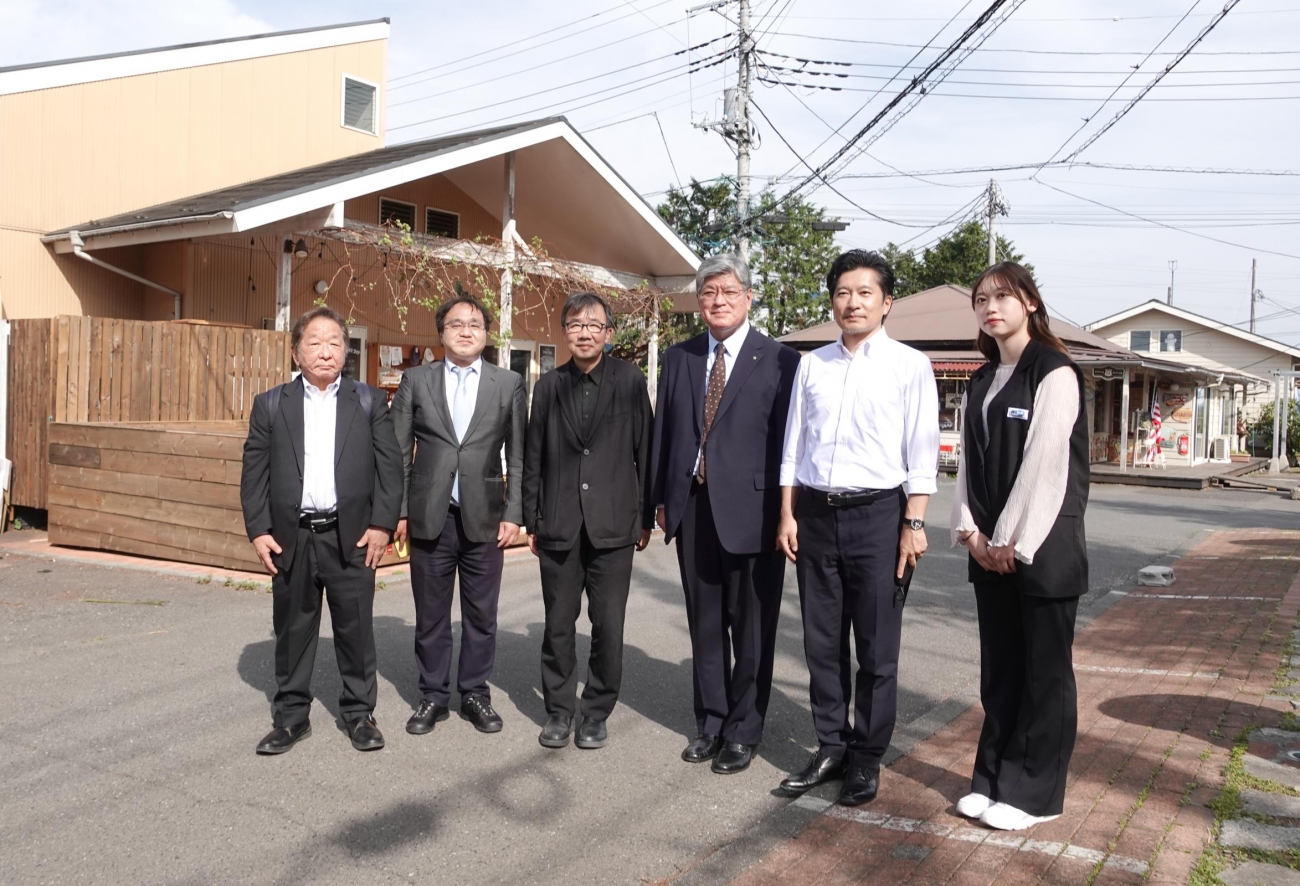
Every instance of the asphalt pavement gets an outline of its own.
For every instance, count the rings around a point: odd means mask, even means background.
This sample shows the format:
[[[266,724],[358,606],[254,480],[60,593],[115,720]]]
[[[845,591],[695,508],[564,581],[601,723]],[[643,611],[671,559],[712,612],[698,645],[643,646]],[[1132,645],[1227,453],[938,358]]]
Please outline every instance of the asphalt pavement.
[[[545,716],[538,685],[542,611],[536,563],[527,553],[508,557],[501,601],[494,701],[506,724],[502,733],[483,736],[454,716],[426,736],[408,736],[401,727],[418,699],[409,583],[391,577],[375,599],[375,628],[379,665],[378,719],[389,745],[378,753],[358,754],[335,723],[339,684],[326,615],[314,679],[313,735],[285,756],[258,758],[252,748],[269,727],[273,681],[269,594],[135,571],[13,556],[0,558],[0,657],[6,688],[0,732],[0,881],[16,883],[385,883],[640,883],[670,879],[748,832],[752,834],[790,802],[772,792],[783,774],[802,765],[813,746],[794,574],[789,569],[765,741],[749,771],[723,778],[678,757],[693,727],[688,636],[674,552],[657,539],[637,560],[628,612],[622,700],[609,722],[610,745],[597,751],[542,749],[535,739]],[[897,754],[928,735],[972,703],[978,683],[978,642],[964,553],[949,549],[946,526],[953,482],[944,480],[929,512],[931,552],[916,575],[905,618]],[[1261,493],[1094,487],[1087,517],[1092,575],[1084,616],[1104,608],[1108,591],[1131,586],[1134,573],[1216,528],[1300,527],[1300,503]]]

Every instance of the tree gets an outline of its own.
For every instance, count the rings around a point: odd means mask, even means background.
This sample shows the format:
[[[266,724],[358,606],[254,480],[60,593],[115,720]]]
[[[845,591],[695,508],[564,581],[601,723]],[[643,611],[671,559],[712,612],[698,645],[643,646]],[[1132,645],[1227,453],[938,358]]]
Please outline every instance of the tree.
[[[797,196],[777,206],[777,196],[769,188],[751,201],[751,214],[758,217],[751,231],[750,264],[756,296],[753,322],[774,337],[829,319],[829,301],[823,289],[824,276],[838,253],[833,231],[814,229],[814,223],[827,221],[824,209]],[[713,183],[701,183],[693,179],[685,189],[671,188],[657,211],[697,253],[704,257],[735,248],[735,181],[727,178]],[[699,318],[691,317],[689,323],[676,322],[700,330]]]
[[[904,250],[892,243],[888,243],[881,252],[894,268],[896,279],[895,296],[900,297],[946,284],[953,284],[970,287],[987,266],[987,230],[981,221],[971,220],[923,251],[919,256],[912,250]],[[1027,264],[1008,239],[998,235],[996,251],[999,261],[1009,260],[1024,264],[1032,274],[1033,266]]]

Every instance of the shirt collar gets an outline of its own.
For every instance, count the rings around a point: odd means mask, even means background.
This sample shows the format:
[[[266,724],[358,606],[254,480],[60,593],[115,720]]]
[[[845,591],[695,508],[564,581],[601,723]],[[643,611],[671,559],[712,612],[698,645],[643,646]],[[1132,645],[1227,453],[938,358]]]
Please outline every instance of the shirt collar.
[[[308,396],[315,398],[328,398],[334,396],[338,393],[341,383],[342,375],[339,376],[322,391],[312,384],[303,379],[303,386]]]
[[[471,374],[481,374],[482,360],[481,356],[473,361],[467,368]],[[456,369],[461,368],[449,359],[444,361],[447,368],[447,372],[452,375],[456,375]]]
[[[877,332],[868,337],[858,348],[856,352],[850,352],[844,343],[844,337],[842,331],[837,340],[840,355],[852,357],[859,355],[870,356],[871,349],[880,347],[891,340],[883,324]]]
[[[725,339],[719,340],[715,338],[712,332],[708,332],[709,352],[712,354],[720,343],[724,346],[725,353],[730,356],[735,356],[738,352],[748,334],[750,326],[747,318],[734,332]]]

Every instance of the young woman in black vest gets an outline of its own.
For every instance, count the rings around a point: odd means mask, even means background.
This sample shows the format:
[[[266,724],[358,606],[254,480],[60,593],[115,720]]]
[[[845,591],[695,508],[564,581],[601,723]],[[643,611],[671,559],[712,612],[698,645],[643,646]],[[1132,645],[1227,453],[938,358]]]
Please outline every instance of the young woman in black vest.
[[[1088,570],[1083,518],[1089,485],[1088,429],[1083,410],[1083,377],[1050,327],[1046,308],[1030,273],[1017,263],[1003,262],[987,269],[975,283],[971,301],[979,327],[978,347],[989,361],[972,375],[963,400],[963,445],[952,519],[954,543],[969,550],[969,576],[976,593],[981,649],[981,696],[985,717],[977,751],[970,793],[958,802],[956,811],[998,829],[1020,830],[1057,817],[1062,811],[1068,765],[1076,739],[1077,703],[1071,653],[1079,597],[1088,590]]]

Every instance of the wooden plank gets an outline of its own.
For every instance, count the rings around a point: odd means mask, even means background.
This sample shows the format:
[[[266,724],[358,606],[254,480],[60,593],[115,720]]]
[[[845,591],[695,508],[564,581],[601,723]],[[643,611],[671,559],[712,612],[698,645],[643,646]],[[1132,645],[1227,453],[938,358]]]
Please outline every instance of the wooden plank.
[[[242,564],[228,567],[258,570],[260,566],[252,547],[245,537],[207,531],[190,527],[178,527],[158,522],[105,514],[57,505],[50,507],[49,538],[52,544],[62,544],[68,530],[97,533],[103,549],[150,555],[164,554],[181,562]]]
[[[163,366],[162,357],[163,353],[162,342],[163,331],[167,325],[163,323],[151,323],[149,352],[150,358],[150,370],[149,419],[154,420],[161,420],[163,416],[160,411],[161,378]]]
[[[241,461],[148,453],[138,453],[119,450],[98,450],[101,469],[134,474],[155,474],[160,477],[202,481],[239,486],[243,466]]]
[[[109,514],[115,514],[141,520],[152,520],[180,527],[202,527],[207,530],[238,535],[243,533],[243,520],[240,512],[224,508],[161,500],[155,497],[134,495],[56,485],[49,488],[49,503]]]
[[[103,318],[92,318],[92,354],[96,357],[94,366],[95,376],[93,383],[96,398],[89,421],[95,422],[111,420],[109,406],[111,399],[111,331],[107,320]]]
[[[61,443],[99,448],[220,459],[242,459],[244,438],[236,434],[216,434],[199,431],[168,431],[117,427],[109,425],[86,424],[82,425],[58,425],[56,440]]]
[[[255,556],[244,559],[189,551],[152,542],[143,542],[123,537],[76,529],[63,525],[51,529],[50,543],[61,546],[108,550],[120,553],[191,563],[244,572],[263,572]]]
[[[54,421],[67,421],[67,402],[69,363],[69,319],[65,317],[57,317],[52,322],[56,344],[55,364],[52,368],[55,376],[54,407]]]
[[[50,489],[58,487],[94,490],[182,503],[215,507],[242,513],[238,486],[221,483],[206,482],[108,470],[102,470],[86,467],[51,464]]]
[[[79,355],[78,382],[79,386],[78,397],[78,410],[76,421],[89,421],[90,399],[90,379],[92,363],[91,348],[91,322],[89,318],[77,317],[81,346]]]
[[[111,350],[110,356],[111,396],[109,414],[105,419],[111,421],[122,421],[126,417],[122,409],[123,403],[123,393],[126,381],[124,366],[124,321],[117,319],[109,319]]]
[[[50,443],[48,456],[51,466],[70,466],[90,468],[99,468],[101,464],[101,450],[93,447],[77,446],[58,443]]]
[[[228,420],[234,420],[240,417],[237,396],[237,361],[236,357],[242,337],[242,330],[227,329],[225,359],[223,364],[220,382],[223,387],[225,403],[222,417]]]

